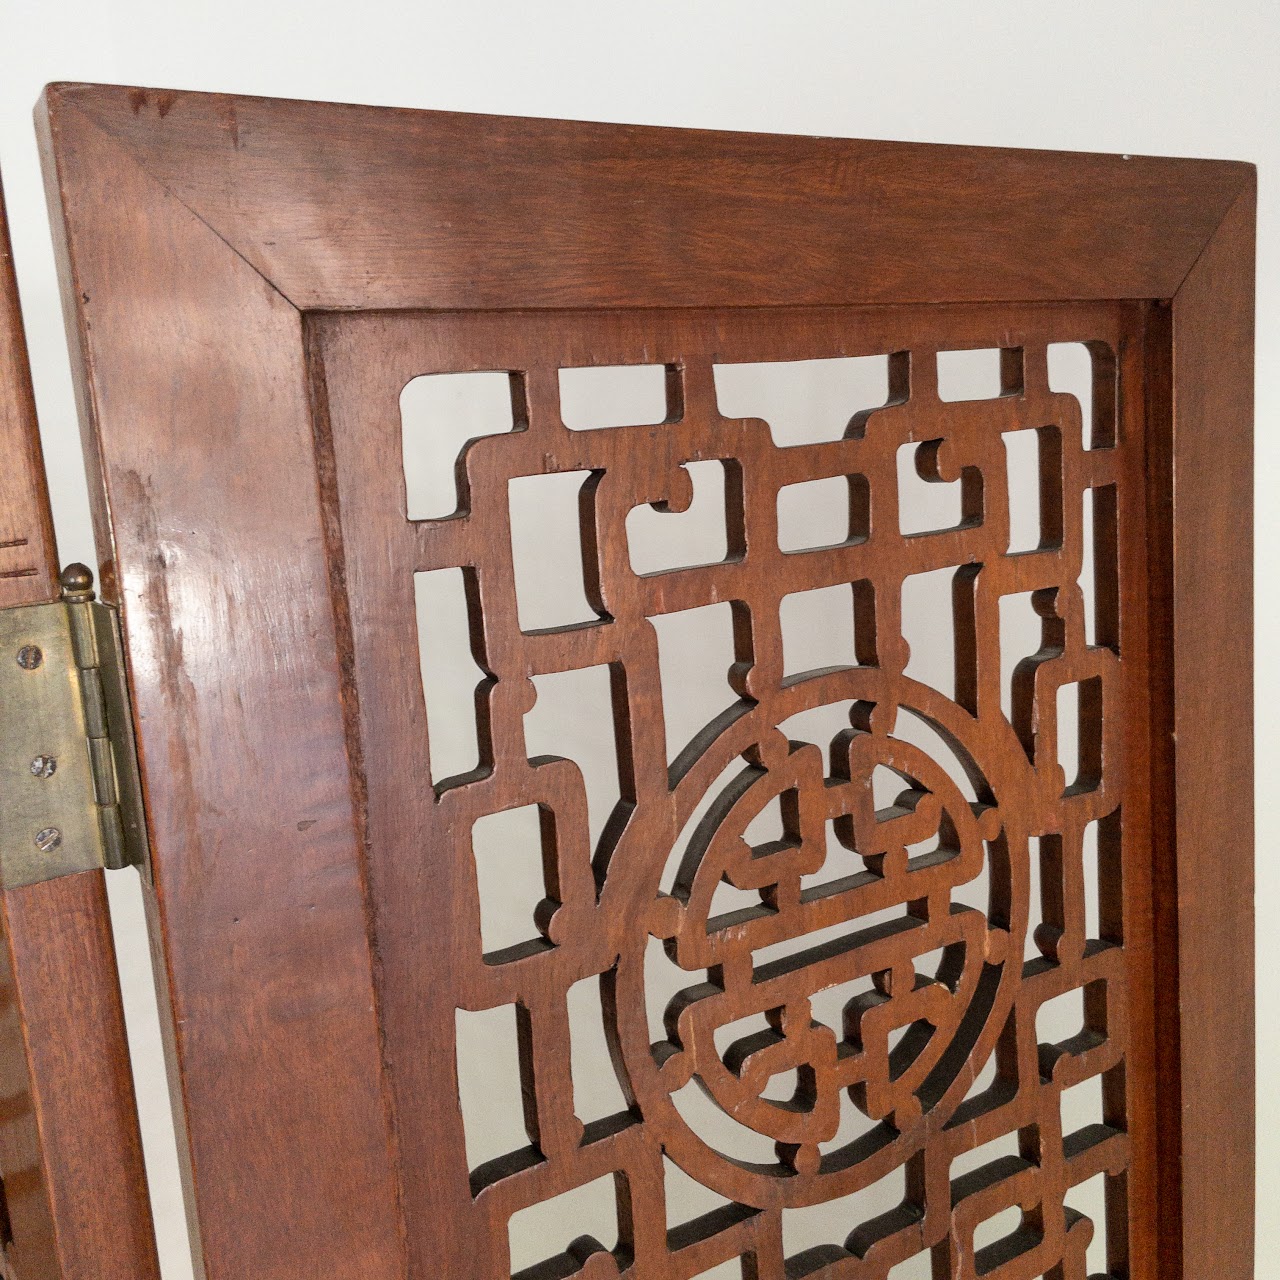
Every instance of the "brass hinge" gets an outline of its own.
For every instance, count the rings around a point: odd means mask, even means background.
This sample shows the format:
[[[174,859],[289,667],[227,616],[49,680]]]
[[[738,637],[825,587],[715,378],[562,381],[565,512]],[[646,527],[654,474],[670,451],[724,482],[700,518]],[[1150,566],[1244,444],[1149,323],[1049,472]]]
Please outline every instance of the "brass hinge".
[[[0,610],[0,883],[6,888],[32,884],[99,867],[148,866],[148,847],[118,620],[113,609],[95,600],[92,573],[82,565],[71,565],[61,574],[62,596],[60,602]]]

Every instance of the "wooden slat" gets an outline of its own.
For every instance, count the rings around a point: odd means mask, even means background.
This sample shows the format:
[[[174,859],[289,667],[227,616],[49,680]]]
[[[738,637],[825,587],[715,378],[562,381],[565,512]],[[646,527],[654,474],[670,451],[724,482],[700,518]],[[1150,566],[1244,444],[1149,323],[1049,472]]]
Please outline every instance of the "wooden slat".
[[[64,1280],[92,1276],[113,1280],[148,1280],[159,1275],[104,878],[98,870],[0,893],[0,1163],[14,1240],[7,1253],[16,1280]],[[0,607],[39,603],[56,598],[57,558],[3,204],[0,196],[0,458]]]

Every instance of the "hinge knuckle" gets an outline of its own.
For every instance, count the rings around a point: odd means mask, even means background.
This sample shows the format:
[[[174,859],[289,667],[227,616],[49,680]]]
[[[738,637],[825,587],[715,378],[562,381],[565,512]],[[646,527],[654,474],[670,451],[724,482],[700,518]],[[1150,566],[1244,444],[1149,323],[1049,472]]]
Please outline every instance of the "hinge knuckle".
[[[94,599],[91,573],[76,564],[62,573],[63,598],[55,603],[0,610],[0,793],[0,886],[12,888],[99,867],[118,869],[131,864],[149,870],[149,853],[119,627],[114,610]]]

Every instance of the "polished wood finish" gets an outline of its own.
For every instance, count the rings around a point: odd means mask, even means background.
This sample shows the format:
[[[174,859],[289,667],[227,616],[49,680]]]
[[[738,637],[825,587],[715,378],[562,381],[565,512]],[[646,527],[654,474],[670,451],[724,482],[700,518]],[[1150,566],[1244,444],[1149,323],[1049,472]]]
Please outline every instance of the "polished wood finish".
[[[313,103],[62,85],[57,101],[116,144],[299,309],[521,308],[555,306],[723,306],[1170,297],[1249,176],[1243,164],[619,126],[325,104],[321,120]]]
[[[48,93],[41,120],[92,474],[103,578],[124,608],[156,868],[153,906],[203,1269],[209,1277],[504,1275],[506,1216],[590,1177],[620,1173],[620,1250],[580,1241],[536,1275],[688,1277],[733,1256],[754,1280],[783,1276],[779,1214],[857,1183],[876,1162],[863,1147],[831,1162],[806,1123],[831,1100],[815,1073],[781,1121],[745,1091],[805,1028],[793,1014],[719,1066],[701,1040],[705,990],[676,1008],[657,1060],[638,1025],[633,926],[698,953],[738,1012],[749,1007],[740,947],[693,927],[706,888],[695,866],[668,896],[650,896],[640,854],[607,858],[640,825],[674,821],[719,741],[766,773],[787,763],[754,724],[828,686],[862,702],[917,699],[889,603],[903,575],[939,564],[989,567],[956,574],[957,701],[937,717],[978,761],[979,809],[946,811],[963,849],[996,848],[987,936],[948,942],[946,967],[982,950],[989,1012],[956,1026],[948,1009],[972,978],[940,970],[918,988],[949,1047],[932,1069],[914,1041],[902,1087],[885,1078],[885,1045],[868,1053],[860,1106],[900,1134],[910,1175],[904,1209],[790,1272],[862,1278],[929,1246],[939,1267],[974,1272],[973,1224],[1015,1201],[1031,1225],[999,1258],[1002,1276],[1083,1276],[1086,1228],[1059,1210],[1064,1186],[1094,1167],[1107,1173],[1110,1264],[1136,1277],[1248,1276],[1252,1213],[1251,912],[1248,807],[1222,811],[1251,781],[1244,622],[1225,662],[1200,660],[1205,599],[1239,619],[1249,591],[1248,524],[1233,518],[1248,456],[1252,171],[1247,165],[769,138],[388,111],[69,85]],[[514,369],[520,431],[466,453],[470,502],[455,520],[406,522],[392,451],[399,387],[418,372]],[[774,452],[757,424],[717,416],[710,363],[864,352],[894,354],[894,400],[830,446]],[[470,574],[475,655],[496,680],[480,700],[482,771],[428,791],[411,615],[411,573],[451,565]],[[584,560],[600,623],[531,636],[515,627],[500,501],[508,477],[570,469],[606,474],[582,503]],[[571,768],[526,761],[518,737],[534,673],[610,664],[625,803],[589,870]],[[739,600],[734,688],[745,704],[655,785],[662,716],[642,619],[711,600]],[[531,793],[555,816],[537,935],[519,955],[479,960],[468,823]],[[517,1001],[530,1148],[468,1171],[455,1091],[454,1010]],[[728,458],[745,488],[728,510],[731,557],[716,568],[636,579],[624,563],[626,505],[685,503],[678,463]],[[793,581],[879,583],[859,615],[876,639],[849,668],[787,685],[767,617]],[[566,432],[556,419],[555,368],[611,360],[669,364],[670,418],[648,444],[627,431]],[[584,1131],[568,1102],[563,989],[571,978],[598,974],[630,1111]],[[1004,555],[996,433],[1049,419],[1064,440],[1058,482],[1041,485],[1042,547],[1025,557]],[[766,512],[779,484],[856,472],[870,483],[870,527],[852,499],[848,539],[780,565]],[[1043,380],[1043,346],[1068,334],[1115,352],[1095,402],[1115,417],[1116,444],[1080,450]],[[710,1154],[673,1119],[667,1088],[692,1069],[779,1146],[764,1173]],[[908,540],[883,523],[893,442],[916,441],[921,476],[964,483],[962,527]],[[1098,525],[1116,560],[1095,646],[1082,645],[1070,570],[1082,486],[1115,491]],[[991,601],[1034,586],[1044,647],[1017,682],[1012,727],[992,700]],[[939,405],[927,370],[940,347],[1003,347],[1006,395],[978,405]],[[735,1203],[693,1230],[663,1231],[657,1145]],[[1071,853],[1083,812],[1104,820],[1110,863],[1098,936],[1085,937]],[[1026,1132],[1018,1169],[947,1187],[943,1152],[1009,1125]],[[1086,770],[1074,788],[1047,759],[1060,674],[1102,693],[1081,698]],[[912,1001],[912,939],[879,938],[878,996],[850,1007],[846,1051],[876,1008]],[[1068,1144],[1052,1131],[1054,1088],[1106,1071],[1103,1124]],[[758,946],[801,873],[725,863],[724,874],[760,895],[760,908],[731,925]],[[1036,1047],[1035,1004],[1084,981],[1091,991],[1078,1041]],[[1028,834],[1042,838],[1041,957],[1014,973],[1027,919],[1019,849]],[[869,871],[903,890],[911,874],[844,812]],[[997,1037],[998,1106],[961,1101]],[[888,752],[888,726],[866,711],[850,739]],[[909,787],[902,828],[911,827],[941,784]],[[812,900],[824,924],[863,909],[838,896]],[[778,1007],[803,1007],[811,977],[792,970]],[[910,918],[943,929],[948,917],[916,902]]]
[[[91,1276],[124,1280],[159,1280],[104,876],[99,870],[0,892],[0,1171],[9,1216],[2,1268],[16,1280],[63,1280]],[[56,600],[58,564],[3,206],[0,198],[0,453],[0,608]]]

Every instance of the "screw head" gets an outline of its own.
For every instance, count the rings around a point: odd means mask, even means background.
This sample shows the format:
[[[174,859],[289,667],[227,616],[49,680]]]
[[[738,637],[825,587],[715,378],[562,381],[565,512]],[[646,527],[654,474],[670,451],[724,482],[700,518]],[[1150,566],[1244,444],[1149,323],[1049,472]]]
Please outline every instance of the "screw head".
[[[25,670],[34,670],[40,667],[44,660],[43,652],[38,645],[25,645],[17,652],[17,664]]]
[[[60,847],[63,841],[62,831],[55,827],[48,827],[37,832],[35,836],[35,843],[41,852],[48,853]]]
[[[49,755],[39,755],[32,760],[30,767],[31,774],[38,778],[47,779],[53,776],[57,769],[57,758]]]

